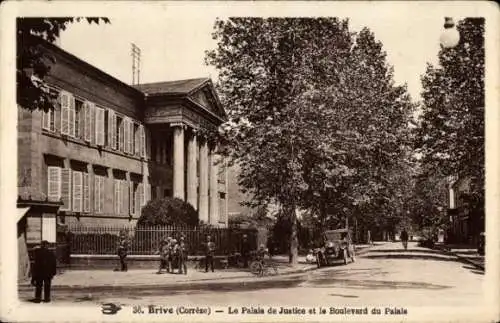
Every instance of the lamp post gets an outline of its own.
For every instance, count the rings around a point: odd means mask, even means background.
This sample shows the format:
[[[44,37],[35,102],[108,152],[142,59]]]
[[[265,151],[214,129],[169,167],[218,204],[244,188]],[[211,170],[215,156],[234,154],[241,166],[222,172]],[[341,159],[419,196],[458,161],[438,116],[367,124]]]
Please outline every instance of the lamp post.
[[[458,45],[458,44],[460,40],[460,36],[459,32],[456,28],[453,18],[449,17],[445,17],[444,30],[440,37],[440,41],[441,45],[445,48],[452,48]]]

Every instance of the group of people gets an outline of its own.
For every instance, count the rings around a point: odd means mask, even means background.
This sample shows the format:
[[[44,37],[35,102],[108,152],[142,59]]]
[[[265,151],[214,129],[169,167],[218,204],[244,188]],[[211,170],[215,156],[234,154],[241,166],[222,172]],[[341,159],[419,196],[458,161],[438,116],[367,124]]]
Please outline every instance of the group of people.
[[[188,251],[184,236],[180,236],[179,241],[171,237],[167,237],[161,241],[158,252],[160,255],[160,266],[158,270],[157,274],[161,274],[163,269],[165,269],[167,273],[173,273],[173,265],[175,261],[177,264],[179,274],[187,274],[187,267],[186,263],[187,259],[187,251]]]

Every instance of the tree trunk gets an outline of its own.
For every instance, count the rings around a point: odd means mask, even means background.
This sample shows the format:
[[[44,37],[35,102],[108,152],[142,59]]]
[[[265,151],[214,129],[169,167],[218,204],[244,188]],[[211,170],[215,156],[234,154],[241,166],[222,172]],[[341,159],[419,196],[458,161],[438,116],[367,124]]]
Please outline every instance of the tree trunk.
[[[289,263],[293,266],[297,265],[298,263],[298,244],[297,223],[297,219],[295,207],[293,207],[291,211],[291,220],[292,224],[290,240],[290,242]]]

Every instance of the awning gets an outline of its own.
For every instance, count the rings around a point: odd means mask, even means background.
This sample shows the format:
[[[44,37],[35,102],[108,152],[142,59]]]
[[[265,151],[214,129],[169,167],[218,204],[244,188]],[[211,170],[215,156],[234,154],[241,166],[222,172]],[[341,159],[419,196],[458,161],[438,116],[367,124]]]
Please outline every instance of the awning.
[[[18,207],[17,210],[18,214],[17,215],[17,222],[18,222],[23,218],[30,208],[31,207]]]

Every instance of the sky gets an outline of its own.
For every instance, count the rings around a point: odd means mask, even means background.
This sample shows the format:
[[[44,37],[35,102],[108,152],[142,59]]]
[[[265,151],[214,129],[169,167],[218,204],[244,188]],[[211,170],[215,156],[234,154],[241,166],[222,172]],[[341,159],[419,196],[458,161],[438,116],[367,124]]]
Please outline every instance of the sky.
[[[178,6],[168,7],[142,8],[136,12],[126,10],[115,16],[108,16],[111,20],[111,24],[90,25],[82,22],[71,25],[62,35],[59,43],[62,48],[126,83],[132,83],[132,73],[131,43],[135,43],[141,50],[141,83],[154,82],[203,77],[212,77],[215,81],[217,74],[215,69],[204,64],[205,51],[217,47],[211,35],[216,17],[224,18],[230,15],[261,15],[260,10],[227,12],[220,8],[197,8]],[[381,41],[386,52],[388,63],[394,67],[396,84],[406,83],[410,94],[414,100],[419,100],[421,89],[420,77],[425,71],[427,61],[436,64],[439,47],[439,37],[443,30],[444,17],[442,13],[412,14],[411,9],[406,13],[401,11],[394,13],[389,10],[375,10],[374,15],[358,14],[338,16],[342,18],[349,17],[351,31],[358,31],[365,26],[374,32],[376,38]]]

